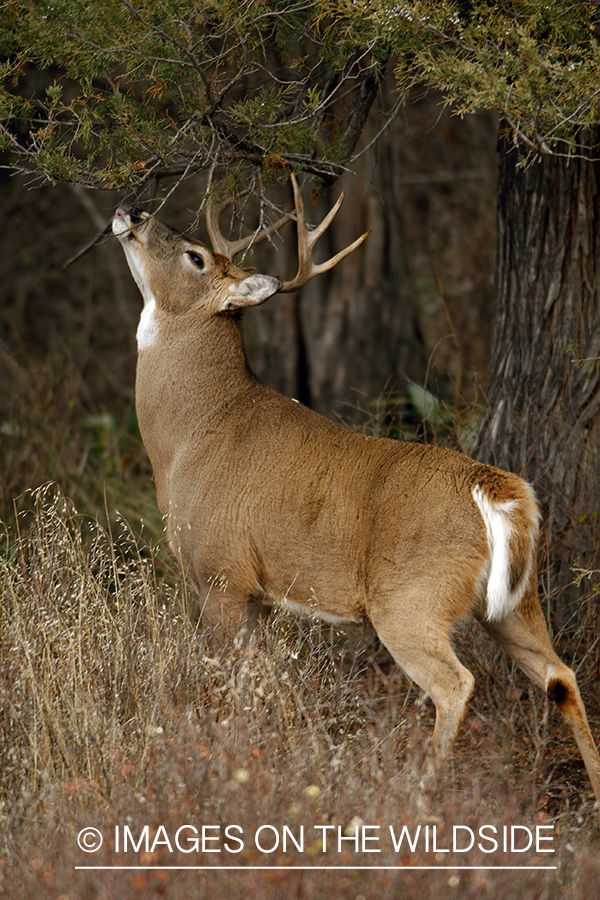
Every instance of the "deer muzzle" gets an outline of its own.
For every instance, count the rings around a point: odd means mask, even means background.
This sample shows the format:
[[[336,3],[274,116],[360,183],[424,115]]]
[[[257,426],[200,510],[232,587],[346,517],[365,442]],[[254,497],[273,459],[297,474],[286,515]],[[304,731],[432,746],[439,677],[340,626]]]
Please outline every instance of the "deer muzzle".
[[[128,204],[121,204],[118,208],[114,216],[112,229],[114,234],[118,237],[123,235],[140,225],[149,217],[148,213]]]

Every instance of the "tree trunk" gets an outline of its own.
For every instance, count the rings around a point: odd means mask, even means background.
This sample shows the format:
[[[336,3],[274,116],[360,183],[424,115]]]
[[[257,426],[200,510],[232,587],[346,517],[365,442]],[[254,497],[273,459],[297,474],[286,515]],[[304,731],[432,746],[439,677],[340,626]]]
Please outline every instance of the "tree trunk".
[[[525,167],[518,167],[519,152],[501,141],[498,180],[497,232],[493,335],[487,403],[475,451],[478,458],[518,472],[533,483],[544,508],[544,528],[551,559],[569,567],[578,558],[591,565],[600,547],[600,161],[546,157]]]
[[[308,190],[303,194],[309,223],[318,224],[344,189],[346,198],[340,212],[315,249],[315,262],[328,258],[368,229],[372,232],[363,246],[324,277],[316,278],[295,295],[280,295],[257,310],[249,312],[244,318],[245,340],[252,368],[264,381],[331,417],[337,411],[344,419],[363,420],[368,406],[379,400],[385,389],[405,391],[406,378],[422,383],[426,367],[425,352],[419,330],[414,292],[410,276],[401,210],[405,204],[400,168],[397,164],[393,129],[387,130],[377,144],[351,166],[354,171],[323,191],[313,209]],[[293,226],[286,226],[284,245],[258,244],[251,263],[258,268],[288,278],[294,274],[297,263]],[[372,117],[364,138],[368,141],[377,128],[377,119]],[[281,205],[289,208],[291,200],[281,197]]]

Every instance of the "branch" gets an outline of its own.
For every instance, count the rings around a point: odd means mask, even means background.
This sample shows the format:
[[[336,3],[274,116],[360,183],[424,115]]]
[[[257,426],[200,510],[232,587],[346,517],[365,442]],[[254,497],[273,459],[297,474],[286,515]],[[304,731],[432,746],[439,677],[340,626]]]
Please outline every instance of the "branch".
[[[388,54],[383,61],[372,65],[367,69],[359,82],[358,88],[353,94],[344,122],[339,145],[343,159],[350,159],[357,143],[363,132],[366,121],[372,105],[377,95],[389,56]],[[337,176],[334,169],[331,174],[325,177],[321,176],[326,184],[332,183]]]

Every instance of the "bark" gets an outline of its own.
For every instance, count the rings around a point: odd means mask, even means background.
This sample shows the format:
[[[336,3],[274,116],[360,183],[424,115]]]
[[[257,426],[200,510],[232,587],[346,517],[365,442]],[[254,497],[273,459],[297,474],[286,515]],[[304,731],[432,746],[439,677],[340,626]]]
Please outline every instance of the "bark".
[[[572,564],[577,557],[589,564],[597,557],[600,540],[600,161],[546,157],[525,167],[518,167],[518,151],[501,142],[498,182],[497,231],[493,334],[487,403],[475,451],[478,458],[518,472],[533,483],[544,508],[544,528],[551,559],[562,561],[563,566]]]

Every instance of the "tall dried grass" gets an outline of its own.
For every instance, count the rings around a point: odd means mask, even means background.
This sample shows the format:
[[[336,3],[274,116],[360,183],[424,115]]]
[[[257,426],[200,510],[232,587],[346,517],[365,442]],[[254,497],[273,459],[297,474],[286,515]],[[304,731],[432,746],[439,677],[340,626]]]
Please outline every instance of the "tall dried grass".
[[[395,853],[388,830],[423,826],[413,808],[411,792],[420,750],[432,724],[432,713],[368,634],[342,634],[278,616],[264,626],[248,651],[215,645],[189,614],[184,582],[156,548],[150,548],[122,521],[112,532],[88,517],[79,515],[54,486],[36,492],[30,511],[3,533],[0,571],[0,898],[223,897],[242,892],[275,897],[414,897],[440,890],[463,897],[569,897],[600,886],[598,859],[587,846],[594,820],[590,789],[575,752],[539,695],[524,688],[498,656],[489,674],[481,644],[467,633],[461,636],[463,655],[481,683],[438,806],[443,825],[437,847],[446,847],[452,825],[555,825],[555,855],[434,853],[420,841],[414,852]],[[183,825],[210,826],[222,840],[189,855],[167,844]],[[337,826],[347,837],[361,822],[378,827],[377,854],[356,850],[351,840],[337,846]],[[268,851],[286,825],[297,838],[304,827],[304,850],[261,852],[253,840],[257,830],[266,824],[261,846]],[[106,839],[98,854],[80,851],[76,835],[89,825],[99,829]],[[243,829],[244,850],[238,854],[226,850],[222,835],[229,824]],[[126,854],[115,851],[115,827],[128,828],[140,847]],[[522,865],[525,857],[537,870],[467,870],[460,865]],[[119,864],[154,867],[120,872],[80,870],[75,866]],[[241,866],[241,870],[168,870],[159,865]],[[398,865],[456,866],[454,870],[387,870]],[[326,853],[319,841],[323,825],[334,825]],[[568,766],[560,752],[549,752],[549,741],[566,750]],[[330,871],[325,866],[373,866]],[[313,865],[316,870],[272,868]],[[550,859],[557,870],[542,870]]]

